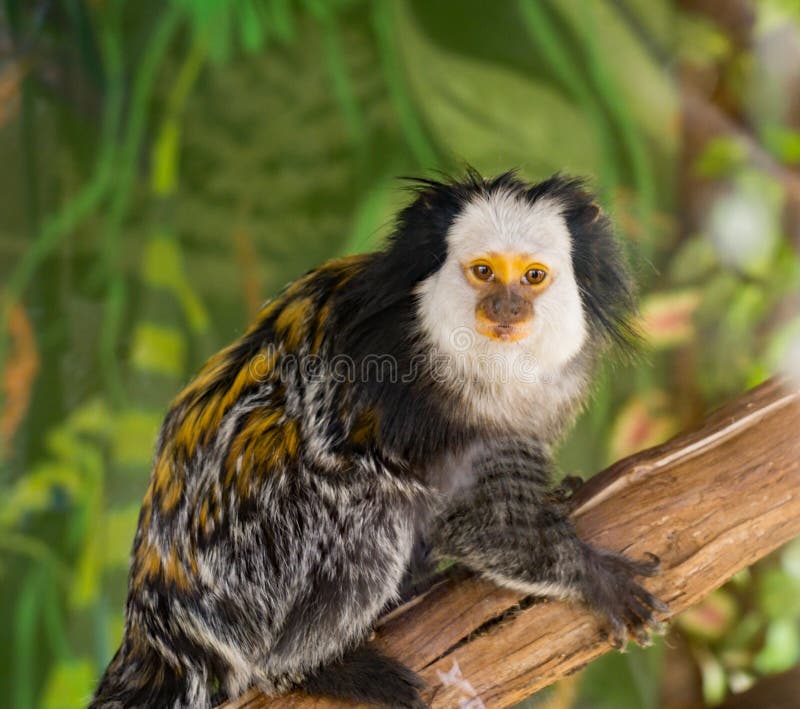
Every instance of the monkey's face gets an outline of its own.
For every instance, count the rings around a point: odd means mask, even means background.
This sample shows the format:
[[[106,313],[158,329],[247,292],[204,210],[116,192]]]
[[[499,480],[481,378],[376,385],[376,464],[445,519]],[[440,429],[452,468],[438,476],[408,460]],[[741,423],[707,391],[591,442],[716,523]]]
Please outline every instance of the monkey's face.
[[[506,252],[489,252],[484,254],[479,254],[462,265],[467,281],[475,290],[478,298],[475,310],[476,331],[482,335],[503,342],[515,342],[526,338],[531,332],[535,300],[550,284],[548,266],[536,260],[533,254]]]
[[[581,299],[574,273],[571,253],[572,239],[562,214],[563,206],[554,199],[545,198],[532,203],[502,190],[493,194],[475,196],[456,217],[447,234],[447,258],[441,268],[424,282],[419,290],[421,315],[426,332],[443,351],[463,355],[465,339],[473,353],[509,356],[527,355],[537,368],[551,371],[567,362],[579,351],[586,337],[586,327]]]

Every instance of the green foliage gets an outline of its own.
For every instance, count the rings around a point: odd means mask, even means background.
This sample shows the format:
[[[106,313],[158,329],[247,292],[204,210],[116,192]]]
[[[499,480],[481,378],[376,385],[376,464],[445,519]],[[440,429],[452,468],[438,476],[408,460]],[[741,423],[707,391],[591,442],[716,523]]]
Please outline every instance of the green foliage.
[[[167,404],[201,361],[240,332],[261,301],[308,268],[331,256],[371,249],[388,233],[391,217],[406,199],[396,175],[459,171],[467,161],[487,173],[518,167],[530,179],[565,169],[592,177],[630,251],[642,288],[643,324],[650,340],[650,356],[621,377],[609,367],[597,378],[594,402],[561,454],[564,467],[592,473],[604,462],[664,438],[728,395],[764,379],[782,363],[800,336],[800,319],[779,316],[800,286],[800,267],[781,218],[786,196],[779,172],[800,162],[797,131],[784,120],[785,98],[756,55],[742,49],[712,21],[677,11],[665,0],[516,0],[498,4],[476,0],[197,0],[30,3],[7,0],[4,7],[16,52],[0,80],[13,100],[0,105],[3,209],[0,213],[0,370],[9,382],[28,366],[34,373],[15,392],[25,411],[0,454],[0,559],[3,618],[10,640],[0,648],[0,694],[20,709],[81,707],[120,637],[128,557],[157,430]],[[796,543],[708,599],[677,624],[701,672],[706,702],[800,660],[800,546]],[[686,172],[724,187],[707,204],[708,221],[694,234],[682,234],[676,210],[680,107],[669,64],[675,58],[703,73],[729,66],[719,85],[752,123],[753,136],[721,135],[709,140]],[[572,707],[648,707],[657,705],[664,646],[604,657],[586,669]],[[759,3],[755,34],[760,39],[798,19],[792,2]],[[11,315],[20,304],[33,330],[39,369],[12,333]],[[777,168],[752,159],[756,139]],[[1,412],[18,406],[10,393]]]
[[[646,650],[637,646],[629,648],[625,654],[614,653],[603,656],[588,666],[581,679],[582,691],[574,709],[616,709],[620,707],[635,707],[643,709],[656,709],[659,705],[658,699],[663,649],[660,643]]]
[[[50,674],[42,696],[41,705],[42,709],[70,709],[84,705],[86,698],[93,691],[96,680],[94,664],[88,659],[80,659],[61,662],[54,667]]]
[[[452,161],[465,160],[487,174],[504,170],[525,158],[524,169],[532,175],[542,175],[562,169],[579,173],[596,173],[600,163],[598,147],[588,117],[553,85],[543,80],[536,81],[515,71],[444,51],[429,40],[414,21],[410,7],[402,5],[395,20],[400,54],[407,69],[413,97],[436,143],[444,148]],[[559,138],[565,135],[573,136],[568,142]]]

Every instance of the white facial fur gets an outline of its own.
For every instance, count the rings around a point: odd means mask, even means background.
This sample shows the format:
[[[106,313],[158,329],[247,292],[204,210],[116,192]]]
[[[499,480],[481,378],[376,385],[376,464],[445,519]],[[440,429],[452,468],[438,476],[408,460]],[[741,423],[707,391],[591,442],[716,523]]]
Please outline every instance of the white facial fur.
[[[488,415],[507,404],[514,408],[522,404],[516,400],[537,393],[534,400],[548,408],[542,398],[552,386],[542,387],[543,382],[561,380],[558,384],[568,399],[574,398],[584,382],[565,382],[562,375],[565,367],[581,349],[588,334],[582,304],[572,265],[571,239],[559,202],[544,198],[531,205],[508,192],[500,191],[488,197],[479,197],[468,203],[455,220],[447,235],[448,257],[440,269],[420,285],[418,290],[420,314],[424,331],[438,351],[454,362],[459,385],[468,396],[487,399],[487,385],[491,392]],[[468,282],[463,270],[463,264],[490,252],[525,254],[549,268],[550,286],[536,297],[530,335],[516,342],[502,342],[480,335],[476,329],[475,309],[479,296]]]

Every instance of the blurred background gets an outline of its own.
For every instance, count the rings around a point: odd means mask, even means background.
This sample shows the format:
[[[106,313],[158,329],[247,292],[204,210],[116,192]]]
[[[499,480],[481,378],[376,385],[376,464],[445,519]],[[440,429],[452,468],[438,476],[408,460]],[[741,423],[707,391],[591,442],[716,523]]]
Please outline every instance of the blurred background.
[[[776,370],[800,367],[798,302],[800,231],[800,3],[795,0],[436,0],[3,0],[0,21],[0,390],[0,698],[14,709],[83,707],[121,634],[128,556],[157,430],[167,404],[206,357],[241,333],[264,299],[324,258],[375,248],[389,229],[392,214],[408,199],[395,176],[460,170],[469,162],[487,175],[517,166],[528,179],[563,170],[591,176],[628,247],[639,280],[650,353],[635,366],[601,373],[594,402],[560,453],[565,469],[590,475],[615,459],[662,441]],[[608,655],[525,704],[553,708],[763,706],[770,691],[797,707],[800,683],[800,542],[794,542],[747,571],[676,621],[668,637],[649,650]]]

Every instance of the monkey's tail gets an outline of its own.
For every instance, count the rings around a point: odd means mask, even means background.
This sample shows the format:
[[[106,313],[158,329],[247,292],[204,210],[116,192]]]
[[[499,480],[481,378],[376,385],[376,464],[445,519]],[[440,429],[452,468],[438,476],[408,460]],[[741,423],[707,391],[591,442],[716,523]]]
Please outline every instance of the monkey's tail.
[[[367,704],[394,709],[423,709],[428,706],[423,700],[419,692],[425,685],[413,671],[394,659],[385,656],[371,648],[362,646],[346,655],[335,663],[324,666],[306,678],[302,685],[305,691],[313,695],[323,695],[341,700]]]
[[[169,664],[155,649],[149,646],[141,647],[138,643],[135,650],[125,638],[101,679],[97,689],[88,709],[141,709],[145,708],[184,709],[208,709],[212,706],[206,672],[192,668],[177,669]]]

